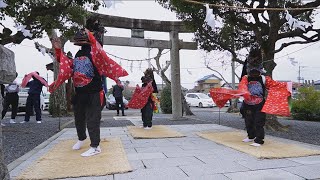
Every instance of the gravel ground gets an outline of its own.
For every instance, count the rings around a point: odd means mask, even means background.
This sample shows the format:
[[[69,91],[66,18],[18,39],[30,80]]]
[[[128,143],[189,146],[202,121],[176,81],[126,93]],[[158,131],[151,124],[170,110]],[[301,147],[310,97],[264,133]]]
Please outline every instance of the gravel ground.
[[[3,122],[5,122],[6,126],[2,127],[3,139],[4,159],[6,164],[10,163],[16,159],[30,151],[43,142],[48,139],[59,131],[59,118],[51,118],[46,115],[42,115],[42,124],[37,124],[34,116],[30,118],[30,122],[22,124],[18,123],[14,124],[8,124],[9,118],[4,119]],[[60,123],[63,124],[73,119],[72,117],[68,117],[64,118],[60,118]],[[23,116],[16,117],[16,121],[19,122],[24,120]]]
[[[55,134],[59,131],[59,118],[52,118],[47,115],[43,115],[43,124],[37,124],[34,117],[32,117],[30,122],[25,124],[8,124],[9,118],[8,118],[3,121],[8,125],[3,128],[3,139],[5,163],[8,164],[31,150]],[[219,113],[214,109],[198,109],[192,109],[195,115],[190,117],[185,120],[175,121],[170,120],[171,115],[161,114],[155,114],[153,122],[154,125],[172,125],[195,124],[218,124],[239,129],[245,129],[244,121],[239,114],[232,114],[221,112],[219,121]],[[320,145],[320,122],[296,121],[297,120],[278,119],[284,125],[290,125],[290,128],[288,132],[275,132],[267,130],[266,134],[307,143],[318,145]],[[115,120],[111,117],[115,115],[107,111],[103,115],[103,120],[101,123],[101,127],[120,127],[132,125],[131,121],[125,120]],[[68,117],[64,118],[60,118],[60,125],[71,121],[74,117]],[[23,116],[18,116],[17,121],[19,122],[23,120]],[[131,115],[138,116],[140,112],[132,112]],[[75,127],[73,122],[66,127],[71,128]],[[129,111],[127,115],[130,115]]]

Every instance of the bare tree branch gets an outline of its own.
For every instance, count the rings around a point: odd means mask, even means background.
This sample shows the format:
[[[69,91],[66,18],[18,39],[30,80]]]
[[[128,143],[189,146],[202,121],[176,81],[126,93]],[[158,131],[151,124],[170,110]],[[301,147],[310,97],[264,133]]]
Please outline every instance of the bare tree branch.
[[[288,38],[300,37],[307,40],[308,39],[316,37],[314,36],[319,36],[318,34],[320,33],[320,29],[313,29],[312,27],[308,27],[307,29],[306,27],[306,30],[304,34],[300,33],[303,31],[301,29],[297,29],[293,31],[289,31],[287,32],[281,33],[278,35],[278,39],[277,40]],[[310,37],[308,37],[305,35],[303,35],[309,32],[312,32],[319,33]]]
[[[229,86],[233,89],[233,86],[229,83],[228,82],[222,75],[221,73],[216,70],[212,69],[211,67],[207,65],[207,68],[210,70],[215,72],[219,74],[219,75],[228,85]]]
[[[158,52],[155,58],[154,58],[156,62],[156,66],[157,66],[156,72],[163,80],[166,84],[167,85],[171,85],[171,82],[170,81],[165,74],[166,69],[167,70],[171,63],[169,61],[166,65],[165,68],[161,68],[160,62],[160,58],[162,54],[163,49],[158,49]]]
[[[307,41],[294,41],[287,43],[283,43],[280,48],[279,47],[276,51],[275,49],[275,53],[277,53],[284,49],[284,48],[294,44],[307,44],[312,42],[316,42],[320,40],[320,38],[318,38],[313,40]]]

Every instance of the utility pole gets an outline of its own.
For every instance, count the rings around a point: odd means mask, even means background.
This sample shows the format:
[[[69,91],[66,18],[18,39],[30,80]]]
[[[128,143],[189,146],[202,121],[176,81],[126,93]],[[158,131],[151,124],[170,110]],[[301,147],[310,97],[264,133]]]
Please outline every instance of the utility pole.
[[[299,86],[300,84],[301,77],[300,74],[300,67],[302,66],[299,65],[298,78]]]
[[[152,48],[148,48],[148,68],[151,68],[152,67],[151,62],[150,56],[150,52]]]
[[[304,80],[303,79],[301,76],[301,68],[304,68],[308,66],[302,66],[299,64],[298,78],[299,84],[300,86],[300,80]]]

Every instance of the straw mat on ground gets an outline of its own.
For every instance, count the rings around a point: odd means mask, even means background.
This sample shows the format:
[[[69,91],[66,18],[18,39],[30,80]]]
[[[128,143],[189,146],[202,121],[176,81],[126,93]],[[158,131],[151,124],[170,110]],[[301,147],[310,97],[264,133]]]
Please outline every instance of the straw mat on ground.
[[[172,138],[185,137],[184,135],[165,126],[161,125],[155,125],[157,126],[152,126],[152,129],[146,130],[142,128],[134,126],[129,126],[127,127],[131,135],[136,139],[148,139],[167,138]]]
[[[307,148],[306,146],[295,144],[286,143],[277,141],[273,139],[265,139],[265,144],[259,147],[255,147],[248,145],[253,142],[245,143],[241,140],[246,137],[246,133],[238,131],[233,131],[231,132],[208,132],[196,133],[201,137],[232,148],[236,150],[240,151],[259,158],[266,159],[279,158],[298,157],[305,156],[316,155],[320,154],[320,151],[318,150]]]
[[[84,146],[79,150],[72,150],[72,146],[77,141],[73,140],[66,140],[60,142],[52,148],[49,152],[45,154],[37,160],[19,176],[15,179],[51,179],[72,177],[95,176],[101,176],[110,174],[123,173],[127,172],[132,171],[122,144],[121,140],[118,138],[109,138],[107,139],[102,139],[100,145],[102,152],[97,155],[89,157],[81,157],[80,154],[86,151],[89,147],[89,142],[87,139]]]

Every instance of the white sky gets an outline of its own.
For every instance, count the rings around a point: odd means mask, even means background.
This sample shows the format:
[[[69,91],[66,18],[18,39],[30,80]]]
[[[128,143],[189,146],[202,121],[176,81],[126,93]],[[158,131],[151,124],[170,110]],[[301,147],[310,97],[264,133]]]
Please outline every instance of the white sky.
[[[299,66],[292,66],[288,58],[294,58],[302,66],[307,66],[301,69],[301,76],[308,80],[320,80],[320,64],[316,62],[320,56],[320,42],[313,45],[295,45],[285,49],[279,53],[275,55],[281,58],[274,60],[278,64],[273,72],[274,79],[279,80],[286,80],[297,81]],[[193,88],[196,80],[213,72],[205,68],[204,62],[206,57],[211,60],[211,67],[224,75],[227,80],[231,81],[231,68],[230,57],[224,53],[220,53],[214,52],[207,55],[203,50],[180,50],[181,76],[181,82],[183,86],[189,89]],[[121,3],[117,3],[115,9],[100,8],[99,12],[102,13],[117,16],[146,19],[173,21],[177,20],[175,13],[163,8],[157,3],[153,1],[124,1]],[[46,72],[45,65],[51,62],[51,58],[47,55],[44,56],[34,48],[34,42],[29,40],[25,40],[19,45],[5,45],[15,52],[16,67],[19,74],[18,82],[21,82],[23,75],[33,71],[38,71],[44,77],[48,77],[50,84],[53,80],[53,72]],[[148,58],[148,48],[141,48],[117,46],[106,46],[105,44],[104,48],[107,52],[123,58],[134,59],[141,59]],[[140,69],[140,63],[135,61],[131,72],[131,63],[111,56],[110,57],[120,64],[128,71],[129,76],[120,78],[124,81],[129,79],[131,87],[137,84],[141,84],[140,79],[148,65],[148,62],[143,62]],[[108,31],[105,35],[127,37],[131,37],[131,31],[122,29],[106,28]],[[145,32],[145,38],[169,40],[169,34],[157,32]],[[79,48],[71,43],[67,43],[65,47],[65,51],[71,51],[74,55]],[[180,34],[179,38],[185,41],[191,41],[194,34]],[[48,37],[34,40],[49,47],[51,46]],[[168,53],[161,58],[162,64],[165,64],[165,61],[170,59],[170,54]],[[150,50],[150,57],[154,57],[157,53],[157,49]],[[212,61],[218,57],[225,61],[226,65],[222,66],[221,61]],[[240,75],[243,66],[238,66],[236,70]],[[161,84],[161,78],[156,75],[157,84]],[[114,82],[109,79],[108,82],[108,89]],[[296,53],[290,54],[290,53],[298,50],[304,48]],[[167,74],[170,78],[170,68]],[[315,25],[319,26],[320,22],[316,22]]]

